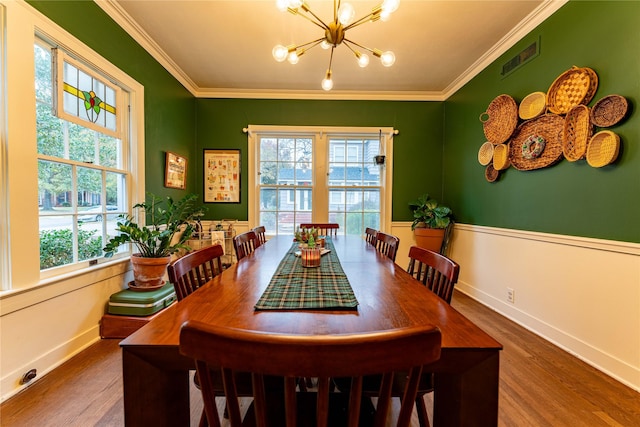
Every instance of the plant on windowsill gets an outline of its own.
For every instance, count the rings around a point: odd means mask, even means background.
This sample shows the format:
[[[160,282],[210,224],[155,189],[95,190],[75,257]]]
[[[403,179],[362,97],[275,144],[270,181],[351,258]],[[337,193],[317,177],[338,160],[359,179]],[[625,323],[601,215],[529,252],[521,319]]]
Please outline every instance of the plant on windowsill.
[[[452,212],[450,208],[445,206],[441,206],[436,200],[430,198],[429,194],[423,194],[415,201],[408,204],[412,210],[414,219],[411,227],[414,232],[417,246],[425,248],[436,252],[440,252],[446,229],[452,221]]]
[[[166,268],[171,259],[171,255],[182,249],[191,250],[185,243],[191,236],[194,230],[193,224],[203,216],[203,209],[195,203],[198,196],[194,194],[188,194],[176,202],[170,197],[162,198],[153,194],[148,194],[148,202],[135,204],[132,208],[142,210],[148,221],[146,225],[141,226],[136,223],[133,216],[121,215],[118,220],[116,230],[120,234],[111,238],[103,249],[107,258],[113,256],[121,245],[128,243],[134,244],[138,252],[130,256],[134,274],[134,285],[129,284],[131,289],[140,290],[154,290],[163,286]]]

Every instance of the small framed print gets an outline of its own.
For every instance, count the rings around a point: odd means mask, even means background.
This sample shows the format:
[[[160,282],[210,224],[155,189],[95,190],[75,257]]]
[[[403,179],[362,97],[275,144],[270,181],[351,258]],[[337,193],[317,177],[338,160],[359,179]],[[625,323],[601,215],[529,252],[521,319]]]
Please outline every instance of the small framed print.
[[[165,187],[181,189],[185,189],[186,187],[187,159],[172,152],[166,152],[165,177]]]
[[[215,203],[240,203],[240,193],[241,153],[239,149],[204,149],[204,202]]]

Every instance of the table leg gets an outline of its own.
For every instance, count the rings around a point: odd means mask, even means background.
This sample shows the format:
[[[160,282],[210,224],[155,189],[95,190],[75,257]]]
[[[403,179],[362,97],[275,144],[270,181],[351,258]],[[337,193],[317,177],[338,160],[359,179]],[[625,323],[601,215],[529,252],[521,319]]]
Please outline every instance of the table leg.
[[[484,427],[497,426],[498,422],[499,365],[499,351],[461,373],[434,373],[434,427],[452,426],[461,427]]]
[[[164,369],[153,364],[123,347],[123,362],[124,408],[125,422],[126,427],[145,427],[149,426],[160,427],[165,426],[170,427],[190,425],[189,394],[189,378],[188,371]]]

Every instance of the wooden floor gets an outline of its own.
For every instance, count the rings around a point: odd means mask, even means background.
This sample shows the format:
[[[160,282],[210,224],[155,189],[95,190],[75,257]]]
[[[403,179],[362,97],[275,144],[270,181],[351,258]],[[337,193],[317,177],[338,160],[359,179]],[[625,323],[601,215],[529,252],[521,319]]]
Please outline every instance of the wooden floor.
[[[499,418],[499,426],[536,427],[555,427],[640,426],[640,394],[619,383],[462,294],[456,293],[452,305],[505,346],[501,356]],[[26,426],[53,427],[123,426],[123,408],[121,366],[121,356],[117,340],[102,340],[46,376],[24,391],[0,405],[0,425],[4,427]],[[192,395],[192,425],[196,425],[202,406],[195,391]],[[419,425],[414,419],[413,427]]]

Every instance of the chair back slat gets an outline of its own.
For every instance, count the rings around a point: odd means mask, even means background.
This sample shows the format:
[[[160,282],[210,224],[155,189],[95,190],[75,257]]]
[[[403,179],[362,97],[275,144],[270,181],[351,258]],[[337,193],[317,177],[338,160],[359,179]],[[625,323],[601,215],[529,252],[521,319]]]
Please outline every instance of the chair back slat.
[[[295,427],[298,410],[296,403],[302,396],[295,391],[298,378],[318,377],[318,399],[316,403],[317,425],[327,427],[329,407],[330,378],[342,377],[351,379],[351,386],[349,391],[348,426],[358,426],[362,393],[362,377],[366,375],[381,375],[384,393],[377,402],[376,425],[384,425],[389,411],[390,393],[394,372],[408,373],[408,386],[401,398],[400,414],[396,426],[408,427],[417,393],[417,387],[423,366],[437,361],[440,357],[441,339],[440,331],[433,325],[349,335],[345,334],[321,335],[293,335],[265,333],[224,327],[188,320],[180,329],[180,353],[195,360],[204,398],[205,409],[209,421],[219,418],[215,403],[216,394],[213,377],[221,368],[230,426],[237,427],[241,425],[236,412],[238,396],[234,381],[234,373],[252,372],[253,384],[255,419],[264,421],[266,427],[270,421],[264,397],[279,391],[274,388],[265,393],[263,376],[282,378],[283,386],[278,390],[284,394],[286,427]],[[270,357],[255,357],[262,354]]]
[[[399,246],[399,238],[395,236],[391,235],[378,231],[377,234],[377,247],[378,251],[384,254],[390,259],[395,262],[396,257]]]
[[[333,237],[337,237],[337,232],[339,228],[339,224],[335,223],[304,223],[299,225],[301,229],[309,229],[314,228],[318,230],[319,235]]]
[[[182,257],[177,259],[170,264],[167,269],[169,280],[173,285],[175,290],[178,302],[189,295],[197,289],[222,272],[223,268],[221,258],[225,254],[222,246],[218,244],[203,248],[189,253]]]
[[[368,243],[373,245],[374,246],[378,245],[377,244],[377,235],[378,231],[374,229],[367,227],[365,230],[365,238]]]
[[[256,234],[253,230],[251,230],[244,233],[238,235],[234,237],[233,242],[236,253],[237,260],[239,261],[243,258],[252,253],[256,248],[260,246],[258,238]]]
[[[253,229],[258,239],[259,245],[260,246],[266,243],[266,227],[264,226],[258,226]]]
[[[459,274],[459,265],[454,261],[445,256],[433,251],[415,246],[412,246],[409,251],[409,255],[410,261],[407,270],[414,277],[425,285],[442,299],[450,304],[455,285],[457,282]]]

